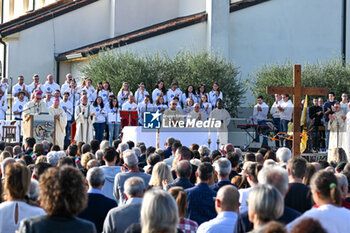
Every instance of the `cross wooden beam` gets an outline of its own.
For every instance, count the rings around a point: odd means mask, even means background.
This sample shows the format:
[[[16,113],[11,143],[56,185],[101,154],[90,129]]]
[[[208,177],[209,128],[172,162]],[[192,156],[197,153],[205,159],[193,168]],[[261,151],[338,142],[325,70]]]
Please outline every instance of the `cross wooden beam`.
[[[288,94],[293,95],[293,102],[294,106],[293,113],[293,146],[292,148],[293,156],[300,156],[300,144],[301,138],[300,140],[301,128],[300,124],[301,112],[301,96],[304,95],[327,96],[328,92],[328,88],[323,88],[301,87],[301,65],[294,65],[293,73],[294,73],[293,83],[293,87],[267,87],[267,94]]]

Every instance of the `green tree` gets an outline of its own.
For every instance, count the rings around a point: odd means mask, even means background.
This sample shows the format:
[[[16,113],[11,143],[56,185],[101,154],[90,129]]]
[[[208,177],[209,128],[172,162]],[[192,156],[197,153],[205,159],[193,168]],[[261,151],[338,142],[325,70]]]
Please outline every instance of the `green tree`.
[[[200,83],[206,84],[207,92],[209,92],[214,82],[218,83],[223,94],[226,109],[234,116],[238,106],[244,102],[243,96],[246,91],[246,86],[238,77],[239,72],[233,63],[227,61],[217,54],[210,54],[207,52],[194,53],[189,51],[181,51],[172,58],[165,53],[161,53],[140,55],[131,51],[123,52],[116,52],[112,50],[105,50],[100,52],[98,56],[94,57],[90,57],[90,61],[86,66],[82,68],[82,73],[86,76],[92,78],[95,85],[99,82],[108,81],[111,85],[113,92],[117,95],[124,81],[129,82],[132,92],[136,91],[140,82],[144,82],[148,91],[151,93],[157,80],[161,79],[165,81],[166,89],[170,87],[171,82],[177,81],[181,90],[185,91],[188,85],[194,85],[196,89]]]

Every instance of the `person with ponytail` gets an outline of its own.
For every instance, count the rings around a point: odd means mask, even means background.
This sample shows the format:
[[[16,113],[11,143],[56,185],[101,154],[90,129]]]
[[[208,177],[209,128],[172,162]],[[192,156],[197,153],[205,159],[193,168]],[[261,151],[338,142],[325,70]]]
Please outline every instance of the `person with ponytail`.
[[[196,222],[191,220],[187,218],[187,210],[186,212],[187,206],[187,196],[183,188],[184,187],[174,186],[176,187],[171,187],[168,191],[169,194],[173,196],[176,202],[178,207],[179,219],[180,219],[178,228],[184,232],[184,233],[188,233],[197,232],[198,226]]]
[[[314,174],[314,175],[311,179],[310,185],[313,199],[316,205],[310,210],[306,211],[303,215],[296,219],[294,221],[287,225],[288,232],[297,224],[301,221],[306,218],[312,218],[318,220],[326,231],[334,233],[348,232],[350,228],[350,211],[341,206],[341,193],[338,184],[336,176],[332,172],[321,170]]]

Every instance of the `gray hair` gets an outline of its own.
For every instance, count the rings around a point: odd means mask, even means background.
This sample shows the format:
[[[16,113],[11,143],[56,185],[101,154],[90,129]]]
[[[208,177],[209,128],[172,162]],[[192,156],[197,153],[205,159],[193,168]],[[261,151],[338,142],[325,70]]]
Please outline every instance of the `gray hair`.
[[[11,158],[5,158],[1,163],[1,168],[2,178],[4,178],[6,173],[6,166],[12,163],[15,163],[16,161],[15,159]]]
[[[282,216],[284,209],[284,199],[281,194],[274,186],[266,184],[261,184],[263,185],[258,185],[253,187],[249,193],[248,200],[249,205],[248,206],[248,212],[254,212],[258,217],[260,221],[266,222],[277,219]]]
[[[291,157],[291,150],[289,148],[285,147],[280,147],[276,152],[276,157],[278,158],[279,162],[281,162],[286,163]]]
[[[97,167],[92,167],[94,168],[89,169],[87,173],[86,179],[88,182],[89,186],[91,186],[93,188],[97,188],[101,186],[105,180],[105,176],[103,170],[101,168]]]
[[[140,220],[141,218],[141,223],[142,233],[156,232],[173,233],[177,233],[177,228],[179,221],[178,208],[176,203],[174,199],[170,194],[163,190],[154,188],[146,192],[142,202],[141,213]]]
[[[138,158],[141,156],[141,152],[140,148],[136,147],[132,148],[132,149]]]
[[[210,154],[210,149],[205,145],[201,145],[198,150],[198,151],[201,157],[202,156],[209,156]]]
[[[263,167],[258,174],[258,180],[259,184],[268,184],[272,185],[278,189],[282,195],[286,195],[286,194],[288,190],[288,181],[289,183],[288,176],[288,172],[284,169],[279,166],[266,166],[268,167]]]
[[[39,182],[36,180],[32,178],[31,181],[30,187],[27,193],[28,198],[32,201],[37,202],[40,192],[39,186]]]
[[[50,149],[50,145],[49,141],[46,140],[42,141],[42,142],[44,149],[45,150],[49,150]]]
[[[124,192],[129,198],[131,197],[135,197],[139,195],[141,195],[142,196],[145,190],[145,184],[143,179],[139,177],[131,177],[126,180],[124,184]]]
[[[95,158],[100,161],[104,160],[103,159],[104,151],[100,149],[96,151],[95,154]]]
[[[125,163],[126,163],[129,168],[132,168],[138,165],[138,159],[134,151],[133,151],[129,149],[127,150],[123,153],[123,158]]]
[[[120,143],[118,146],[117,150],[119,153],[123,153],[125,151],[129,149],[129,145],[126,143]]]
[[[46,157],[47,157],[47,161],[50,165],[55,166],[57,165],[59,158],[59,156],[57,152],[56,151],[52,151],[48,153]]]
[[[226,158],[220,158],[214,162],[214,166],[215,170],[218,174],[221,177],[225,177],[229,175],[231,171],[232,167],[232,165],[230,161]]]
[[[342,188],[345,184],[345,188],[347,192],[348,190],[348,181],[347,177],[343,174],[339,173],[335,173],[335,175],[337,179],[339,188],[342,190]]]
[[[106,148],[108,148],[110,145],[108,140],[103,140],[100,144],[100,149],[103,150]]]

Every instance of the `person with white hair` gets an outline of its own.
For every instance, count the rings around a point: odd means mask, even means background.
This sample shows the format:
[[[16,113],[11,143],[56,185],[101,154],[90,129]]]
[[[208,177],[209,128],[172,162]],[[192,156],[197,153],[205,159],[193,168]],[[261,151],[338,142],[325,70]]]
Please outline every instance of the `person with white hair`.
[[[279,162],[280,166],[284,167],[285,169],[288,160],[291,158],[292,154],[291,155],[291,150],[289,148],[285,147],[280,147],[276,152],[277,161]]]
[[[123,157],[124,163],[123,167],[127,169],[127,172],[117,173],[115,177],[114,184],[113,193],[114,197],[118,200],[119,205],[121,205],[125,204],[126,199],[124,195],[123,196],[124,190],[124,184],[127,179],[131,177],[141,177],[144,181],[147,188],[151,177],[151,176],[142,172],[140,172],[138,165],[138,159],[136,155],[133,151],[128,149],[129,150],[124,151],[123,153]]]
[[[142,233],[156,232],[173,233],[177,233],[177,228],[179,221],[178,210],[177,205],[174,199],[170,194],[163,190],[159,189],[150,189],[145,195],[142,203],[141,212],[141,223]]]
[[[118,154],[119,152],[120,158],[123,158],[123,152],[129,149],[129,145],[125,142],[124,143],[120,143],[118,146],[117,150]]]
[[[114,208],[109,211],[105,219],[103,227],[103,233],[124,233],[128,226],[134,223],[139,223],[141,206],[145,189],[145,184],[142,178],[138,177],[131,177],[126,180],[124,184],[124,194],[127,200],[125,205]]]
[[[201,157],[208,156],[210,155],[210,149],[205,145],[201,145],[198,150],[199,153]]]
[[[288,190],[288,172],[280,166],[268,166],[262,168],[258,174],[258,179],[259,185],[271,185],[275,187],[279,192],[283,196],[283,200]],[[239,233],[248,232],[253,230],[253,225],[250,221],[251,219],[249,211],[250,211],[250,203],[252,199],[250,197],[251,193],[254,188],[249,192],[248,203],[249,201],[248,211],[240,213],[235,229],[235,233],[241,232]],[[300,216],[300,212],[297,211],[286,206],[284,202],[282,204],[282,214],[275,220],[284,224],[288,224],[295,219]],[[259,202],[263,202],[260,197]]]
[[[50,152],[46,155],[47,161],[50,165],[55,166],[57,165],[59,158],[58,153],[56,151],[52,151]]]
[[[344,207],[348,209],[350,209],[350,203],[345,200],[347,198],[348,192],[348,181],[347,177],[343,174],[339,173],[335,173],[336,179],[337,177],[338,185],[340,190],[342,203],[342,207]]]
[[[79,217],[88,220],[94,223],[98,232],[102,232],[104,220],[109,210],[117,206],[116,201],[104,196],[101,190],[105,182],[105,178],[104,173],[102,169],[98,167],[94,167],[89,169],[87,173],[86,180],[88,184],[89,188],[88,193],[88,204],[86,208],[77,216]]]
[[[216,160],[213,165],[215,170],[215,174],[217,175],[218,179],[218,183],[215,184],[209,187],[213,190],[213,191],[218,192],[220,188],[221,188],[226,185],[231,185],[236,187],[237,188],[236,186],[232,184],[229,178],[231,172],[232,166],[230,161],[226,158],[221,158],[217,160]]]

